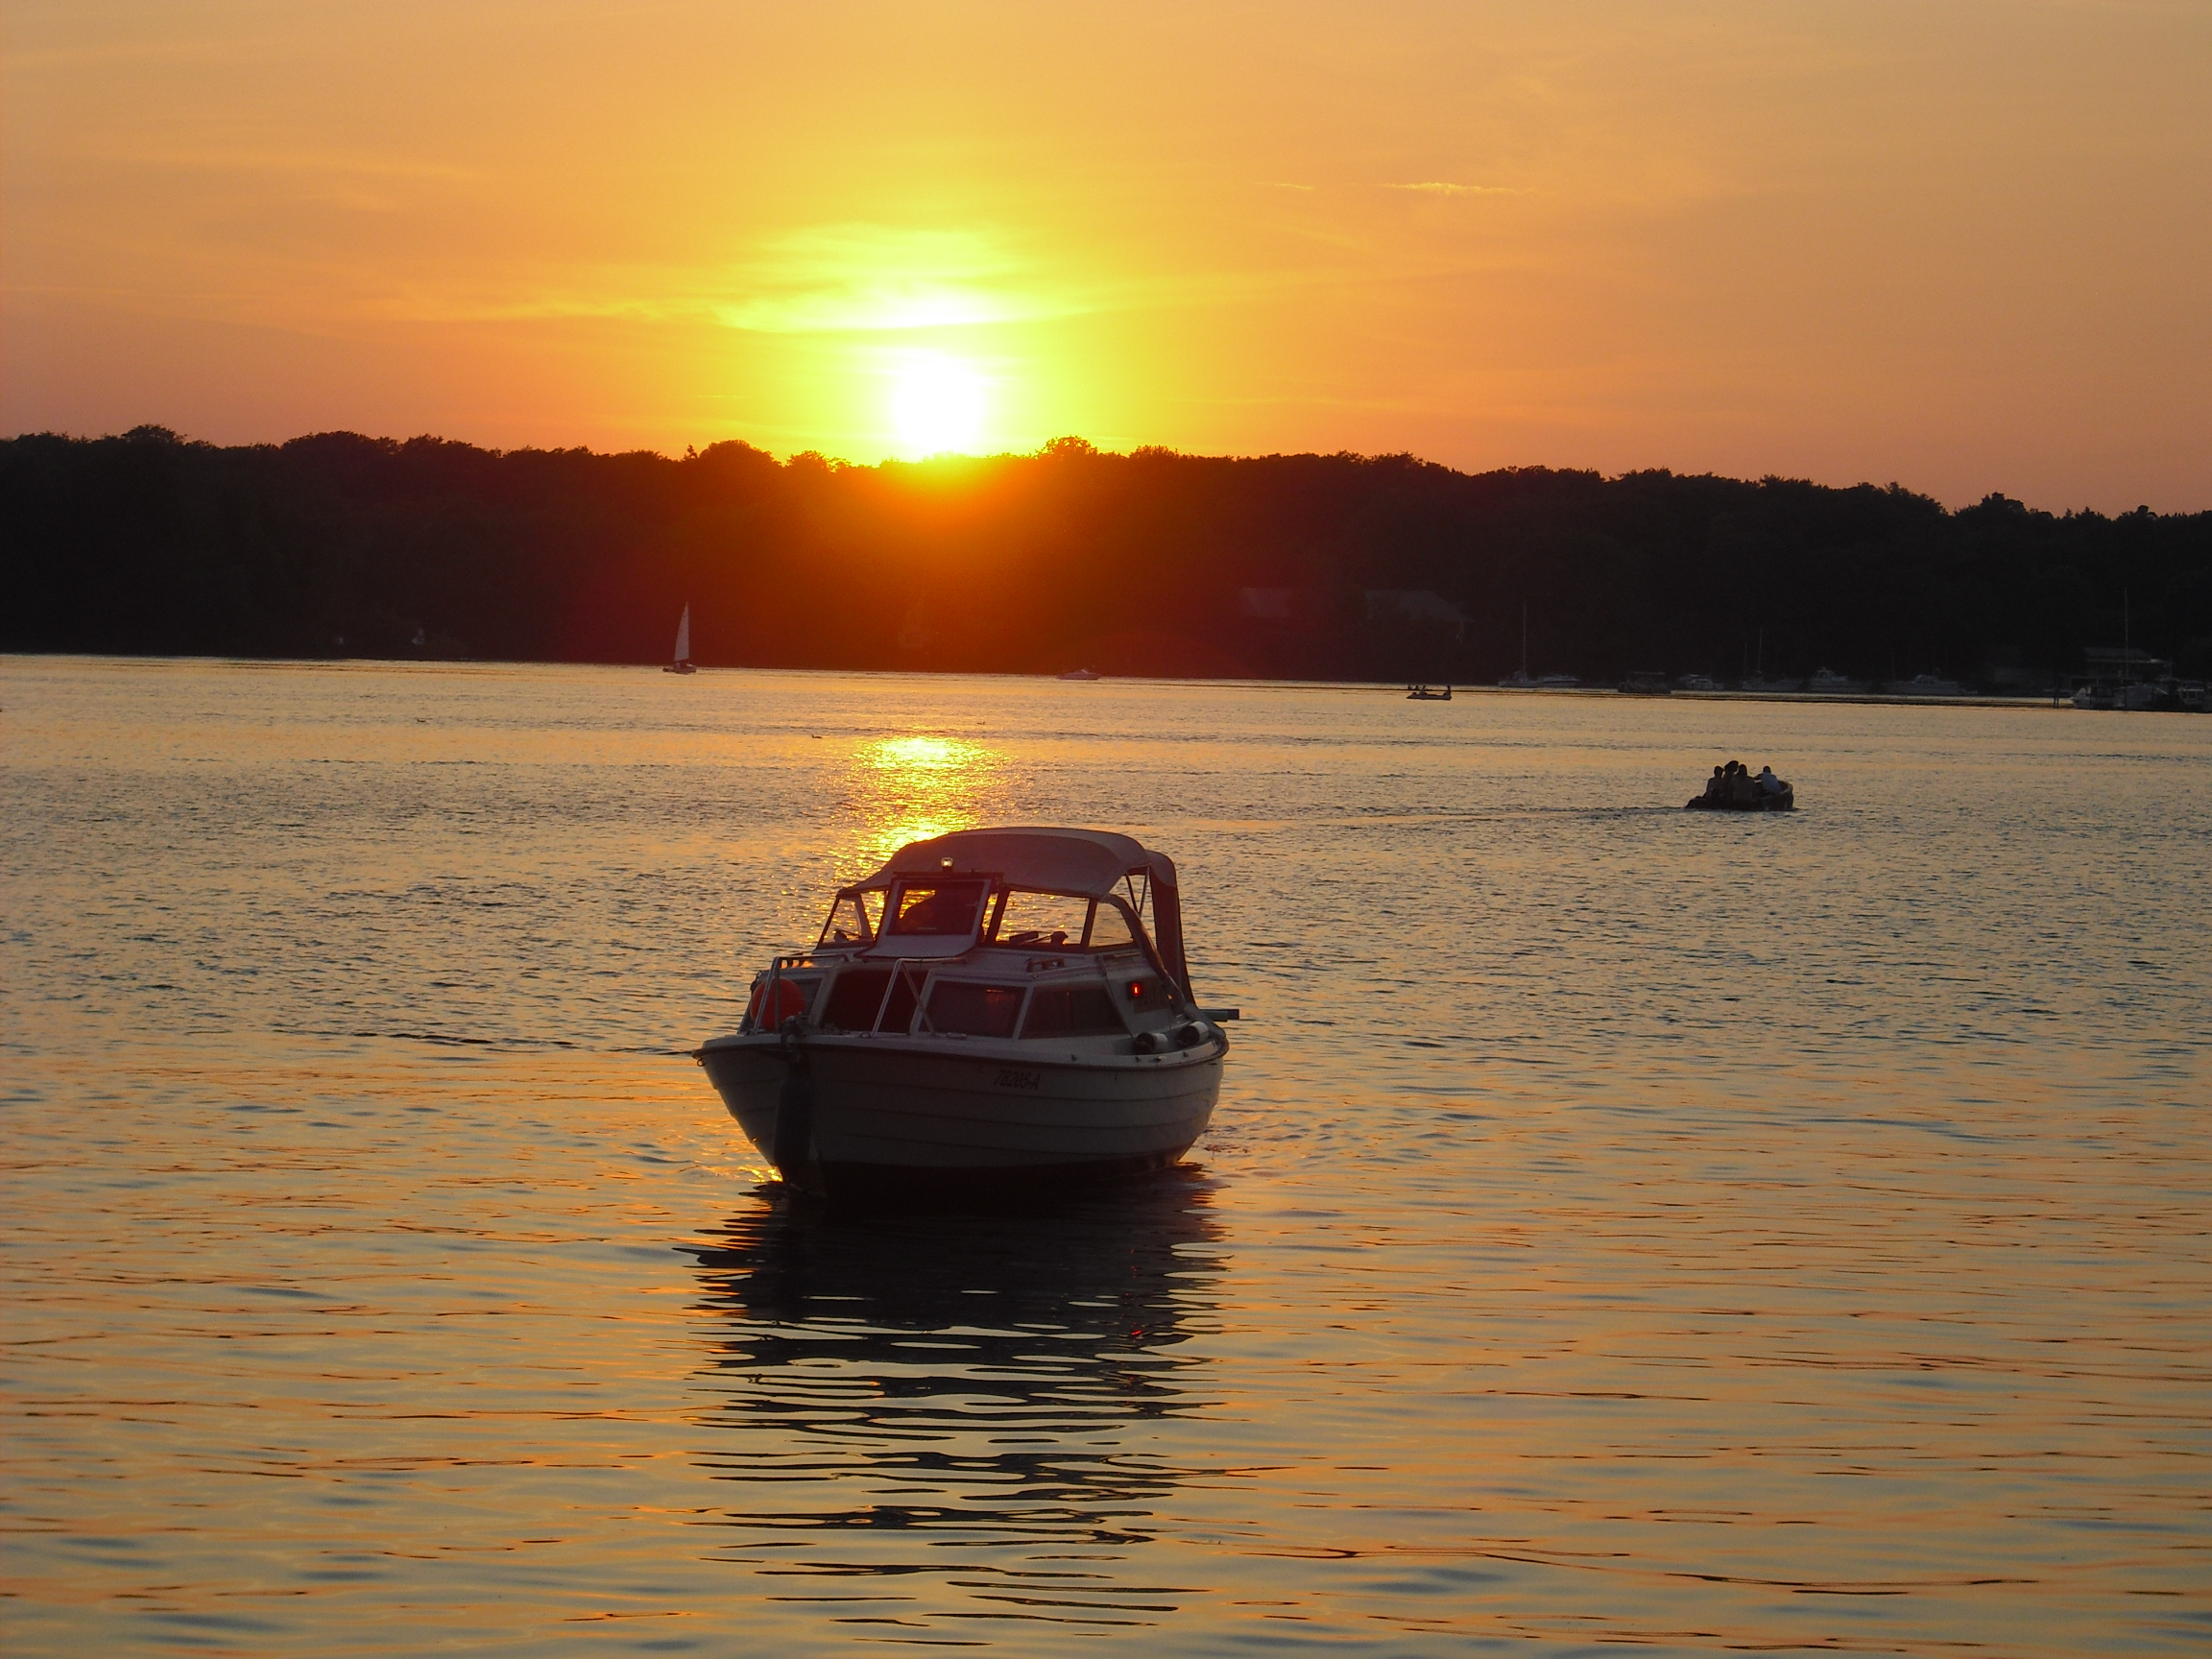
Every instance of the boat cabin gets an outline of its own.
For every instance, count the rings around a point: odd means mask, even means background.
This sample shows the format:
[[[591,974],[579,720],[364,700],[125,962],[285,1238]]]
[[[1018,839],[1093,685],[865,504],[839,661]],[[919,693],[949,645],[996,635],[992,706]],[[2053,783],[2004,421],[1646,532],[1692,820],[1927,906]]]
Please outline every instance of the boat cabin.
[[[782,1029],[795,1018],[806,1032],[1029,1042],[1108,1038],[1151,1053],[1198,1016],[1189,996],[1174,864],[1126,836],[1101,831],[1036,829],[960,831],[904,847],[867,879],[838,890],[812,951],[781,959],[755,982],[744,1031]]]

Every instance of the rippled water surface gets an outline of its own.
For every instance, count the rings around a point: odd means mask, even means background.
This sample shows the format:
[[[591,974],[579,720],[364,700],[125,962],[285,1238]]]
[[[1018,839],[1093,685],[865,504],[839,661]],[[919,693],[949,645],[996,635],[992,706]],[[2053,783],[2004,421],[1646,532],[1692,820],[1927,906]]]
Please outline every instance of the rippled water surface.
[[[5,893],[5,1647],[10,1653],[829,1652],[886,1644],[1051,1651],[1595,1652],[2202,1653],[2212,1642],[2212,721],[2187,716],[1488,695],[1426,705],[1372,690],[492,667],[9,661],[0,663]],[[1218,1116],[1189,1167],[1152,1185],[1028,1215],[825,1216],[781,1196],[685,1051],[733,1024],[751,967],[811,933],[828,887],[915,834],[1009,821],[1125,827],[1180,862],[1199,995],[1243,1006]],[[1719,820],[1678,804],[1726,754],[1792,778],[1798,814]]]

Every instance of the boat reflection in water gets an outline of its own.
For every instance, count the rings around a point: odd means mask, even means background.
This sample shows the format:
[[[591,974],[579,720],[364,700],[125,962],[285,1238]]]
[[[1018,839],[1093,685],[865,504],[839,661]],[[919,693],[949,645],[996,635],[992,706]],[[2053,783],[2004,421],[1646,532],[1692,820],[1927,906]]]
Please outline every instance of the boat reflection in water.
[[[722,1400],[703,1421],[722,1435],[704,1464],[731,1486],[715,1557],[792,1578],[789,1599],[815,1605],[810,1617],[974,1637],[1009,1619],[1120,1628],[1163,1620],[1194,1594],[1139,1575],[1135,1554],[1156,1535],[1156,1509],[1180,1483],[1206,1472],[1186,1460],[1201,1437],[1170,1426],[1202,1410],[1205,1359],[1186,1344],[1214,1330],[1219,1229],[1210,1213],[1211,1178],[1180,1167],[1150,1182],[1024,1213],[847,1214],[792,1192],[767,1198],[694,1249],[713,1357],[707,1383]]]

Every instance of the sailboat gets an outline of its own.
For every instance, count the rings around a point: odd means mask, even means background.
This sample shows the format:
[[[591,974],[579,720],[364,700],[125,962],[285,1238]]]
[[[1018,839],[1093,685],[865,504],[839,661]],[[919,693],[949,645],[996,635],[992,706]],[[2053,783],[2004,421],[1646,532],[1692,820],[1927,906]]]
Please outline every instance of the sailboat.
[[[682,613],[674,643],[673,661],[662,669],[665,673],[691,674],[697,671],[690,660],[690,613],[687,602]]]
[[[1522,642],[1520,666],[1515,672],[1500,680],[1498,684],[1501,688],[1526,689],[1533,686],[1538,683],[1528,674],[1527,633],[1527,608],[1525,604],[1523,608],[1521,637]]]

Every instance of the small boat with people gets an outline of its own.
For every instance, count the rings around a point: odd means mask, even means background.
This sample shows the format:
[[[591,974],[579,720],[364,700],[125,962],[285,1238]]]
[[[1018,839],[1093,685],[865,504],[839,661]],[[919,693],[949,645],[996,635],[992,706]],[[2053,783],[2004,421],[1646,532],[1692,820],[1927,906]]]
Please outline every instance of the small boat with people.
[[[1175,1165],[1207,1126],[1217,1098],[1235,1009],[1199,1007],[1190,992],[1175,864],[1124,834],[1065,827],[961,830],[903,846],[867,878],[838,889],[812,950],[779,956],[754,978],[741,1026],[695,1051],[733,1118],[787,1184],[827,1196],[968,1197],[1143,1174]]]
[[[1423,685],[1408,685],[1406,693],[1407,700],[1439,701],[1451,701],[1453,694],[1451,685],[1433,686]]]
[[[1793,785],[1774,774],[1769,763],[1753,775],[1740,760],[1732,759],[1715,767],[1701,794],[1687,801],[1685,809],[1734,811],[1783,811],[1794,809]]]

